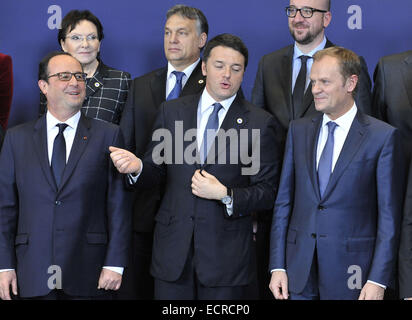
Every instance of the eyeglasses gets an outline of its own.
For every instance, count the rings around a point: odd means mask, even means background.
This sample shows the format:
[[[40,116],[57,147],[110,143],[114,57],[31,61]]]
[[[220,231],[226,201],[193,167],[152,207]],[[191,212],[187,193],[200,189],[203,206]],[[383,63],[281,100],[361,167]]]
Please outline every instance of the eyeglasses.
[[[299,9],[293,6],[289,6],[285,8],[286,13],[289,18],[294,18],[296,15],[298,11],[299,11],[302,17],[305,18],[310,18],[312,17],[314,12],[318,12],[325,13],[328,11],[326,10],[322,10],[309,7],[303,7]]]
[[[57,76],[60,81],[70,81],[72,78],[73,75],[77,81],[85,82],[87,75],[86,73],[78,72],[73,73],[69,72],[60,72],[55,74],[54,74],[47,77],[48,78]]]
[[[92,42],[97,40],[99,38],[96,35],[92,34],[85,37],[84,36],[76,35],[66,36],[67,39],[68,37],[71,41],[79,43],[84,41],[85,38],[88,42]]]

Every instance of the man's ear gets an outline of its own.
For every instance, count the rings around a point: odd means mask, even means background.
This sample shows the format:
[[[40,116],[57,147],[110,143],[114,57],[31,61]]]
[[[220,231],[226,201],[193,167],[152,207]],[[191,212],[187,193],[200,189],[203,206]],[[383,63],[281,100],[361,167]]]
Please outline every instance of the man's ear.
[[[357,75],[352,75],[347,79],[347,83],[348,87],[347,88],[348,92],[353,92],[355,89],[357,85],[359,78]]]
[[[201,33],[200,37],[199,38],[199,49],[201,49],[205,47],[207,40],[207,34],[205,33]]]
[[[203,76],[207,76],[206,64],[205,61],[202,60],[202,72]]]
[[[327,28],[330,23],[332,19],[332,15],[330,11],[329,11],[325,13],[324,12],[323,21],[323,27],[326,28]]]
[[[38,81],[38,85],[42,93],[45,95],[47,94],[48,83],[44,80],[42,80],[42,79]]]

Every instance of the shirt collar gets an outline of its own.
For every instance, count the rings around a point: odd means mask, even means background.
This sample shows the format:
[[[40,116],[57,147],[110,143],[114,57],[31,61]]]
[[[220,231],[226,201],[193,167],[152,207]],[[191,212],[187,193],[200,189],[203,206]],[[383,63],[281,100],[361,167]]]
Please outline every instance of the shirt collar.
[[[201,110],[200,110],[202,114],[217,101],[210,96],[205,86],[201,98],[201,102],[200,104]],[[231,97],[227,99],[220,101],[219,102],[225,110],[227,112],[236,97],[237,93]]]
[[[54,117],[50,112],[47,112],[46,115],[47,131],[48,131],[54,128],[57,124],[61,123],[65,123],[70,127],[73,129],[76,129],[81,116],[81,112],[80,109],[77,113],[70,118],[63,122]]]
[[[315,48],[313,50],[306,54],[302,53],[301,49],[300,51],[295,41],[294,48],[294,53],[293,58],[294,60],[298,59],[301,55],[305,55],[311,57],[318,51],[324,49],[324,48],[326,44],[326,38],[324,35],[322,42]]]
[[[189,78],[191,74],[196,67],[200,60],[200,58],[198,58],[194,63],[190,65],[182,71],[185,75],[188,79]],[[167,77],[167,79],[169,79],[171,75],[172,72],[176,70],[170,62],[168,62]]]
[[[326,126],[328,122],[332,121],[336,123],[339,127],[343,129],[347,132],[349,131],[357,112],[357,108],[356,103],[354,103],[350,110],[340,117],[334,120],[330,119],[326,114],[323,115],[323,119],[322,126]]]

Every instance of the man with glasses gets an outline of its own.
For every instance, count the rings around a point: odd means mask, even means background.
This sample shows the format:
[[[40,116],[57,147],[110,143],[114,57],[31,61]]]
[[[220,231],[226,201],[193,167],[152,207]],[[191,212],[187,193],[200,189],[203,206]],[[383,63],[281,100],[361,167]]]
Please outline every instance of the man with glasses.
[[[120,130],[117,126],[83,116],[80,111],[85,95],[85,74],[80,63],[68,53],[55,52],[48,55],[40,62],[38,86],[47,99],[47,113],[39,119],[8,130],[0,157],[0,299],[11,299],[10,291],[21,298],[54,300],[89,299],[111,299],[111,290],[118,290],[122,280],[122,273],[128,259],[131,223],[129,200],[123,186],[124,180],[110,162],[108,150],[109,145],[124,145]]]
[[[260,61],[252,94],[252,101],[255,105],[263,108],[274,116],[279,128],[277,138],[282,149],[284,148],[287,131],[291,120],[311,116],[317,113],[314,105],[309,76],[313,61],[312,57],[317,51],[335,45],[325,37],[325,30],[333,19],[330,10],[330,0],[291,0],[289,6],[285,9],[288,20],[289,29],[295,43],[286,47],[263,56]],[[271,297],[267,286],[268,275],[267,270],[268,235],[270,227],[272,213],[258,213],[256,234],[258,261],[258,274],[261,287],[259,292],[267,298]],[[371,83],[365,61],[361,58],[362,71],[360,77],[359,89],[356,97],[357,107],[366,114],[370,114],[370,98]]]

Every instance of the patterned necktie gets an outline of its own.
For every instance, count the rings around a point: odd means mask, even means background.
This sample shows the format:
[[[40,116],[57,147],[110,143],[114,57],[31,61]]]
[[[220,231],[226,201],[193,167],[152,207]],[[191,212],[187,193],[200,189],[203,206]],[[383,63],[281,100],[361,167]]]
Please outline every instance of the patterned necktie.
[[[66,164],[66,146],[65,139],[63,133],[68,125],[64,123],[60,123],[56,125],[59,129],[59,132],[54,141],[51,162],[51,166],[57,187],[59,187],[64,169]]]
[[[213,104],[214,108],[213,111],[210,115],[207,122],[204,132],[202,147],[202,152],[201,156],[202,162],[203,164],[206,160],[207,156],[216,134],[216,132],[219,126],[219,120],[218,113],[222,107],[223,106],[219,103],[215,103]]]
[[[176,83],[174,87],[170,93],[169,94],[166,100],[169,101],[167,100],[175,99],[179,97],[182,90],[182,82],[183,76],[186,74],[183,72],[175,71],[171,72],[175,75],[176,79]]]
[[[294,119],[298,118],[301,113],[301,111],[303,108],[303,101],[305,90],[306,85],[307,67],[307,60],[311,57],[302,55],[302,56],[298,57],[301,59],[301,67],[298,76],[296,80],[294,89],[292,97],[293,99],[293,119]]]
[[[334,122],[331,121],[327,123],[328,127],[328,135],[326,143],[321,155],[318,166],[318,175],[320,194],[322,198],[326,188],[332,171],[332,164],[334,144],[334,132],[337,126],[338,125]]]

